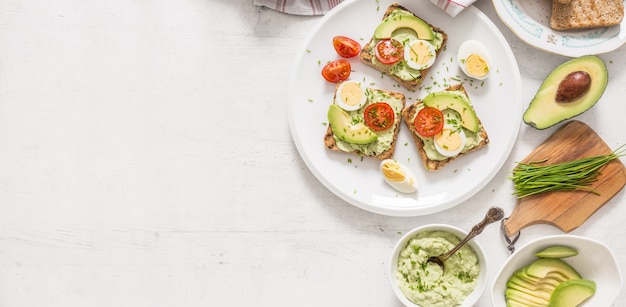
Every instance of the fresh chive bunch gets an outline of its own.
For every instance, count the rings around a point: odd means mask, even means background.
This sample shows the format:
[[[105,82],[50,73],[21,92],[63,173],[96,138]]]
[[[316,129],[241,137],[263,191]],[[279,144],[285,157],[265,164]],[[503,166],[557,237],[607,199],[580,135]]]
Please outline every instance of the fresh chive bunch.
[[[552,191],[583,190],[598,194],[600,194],[589,186],[597,180],[601,168],[607,164],[612,160],[626,155],[626,143],[609,154],[590,157],[560,163],[551,165],[536,165],[547,160],[527,163],[520,163],[513,169],[511,179],[514,183],[514,193],[520,198],[540,193]]]

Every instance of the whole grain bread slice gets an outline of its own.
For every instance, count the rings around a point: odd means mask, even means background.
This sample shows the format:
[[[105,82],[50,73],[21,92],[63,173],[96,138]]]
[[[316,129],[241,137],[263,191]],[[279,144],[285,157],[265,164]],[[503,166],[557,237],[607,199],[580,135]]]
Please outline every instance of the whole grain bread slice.
[[[570,0],[569,3],[558,0],[552,0],[552,6],[550,20],[550,27],[555,30],[563,30],[580,29],[600,27],[605,27],[619,25],[622,21],[624,17],[624,4],[623,0]]]
[[[452,161],[459,157],[475,151],[485,146],[489,143],[488,135],[479,118],[479,129],[478,133],[482,140],[475,146],[469,150],[461,153],[459,155],[442,160],[434,160],[429,158],[426,153],[424,141],[419,136],[413,124],[413,120],[421,108],[422,101],[420,100],[404,108],[402,112],[403,119],[411,133],[421,159],[426,169],[430,171],[437,171]],[[461,91],[466,95],[468,94],[462,84],[456,84],[458,85],[453,85],[445,89],[445,91]]]
[[[412,80],[406,81],[397,76],[390,73],[390,70],[394,65],[385,65],[376,61],[371,51],[375,46],[376,42],[373,36],[360,52],[360,60],[365,64],[387,75],[401,85],[411,91],[416,91],[426,77],[432,67],[420,70],[420,76]],[[383,20],[389,16],[395,9],[401,9],[410,13],[428,23],[435,33],[442,34],[443,40],[441,47],[436,51],[436,57],[438,57],[445,48],[447,42],[448,36],[442,29],[435,27],[422,18],[416,15],[404,7],[397,3],[392,3],[387,9],[382,19]]]
[[[370,157],[381,160],[392,158],[394,153],[398,134],[400,129],[401,123],[401,117],[397,118],[394,130],[394,136],[389,148],[378,154],[369,154],[365,153],[355,150],[348,152],[341,149],[338,145],[331,127],[330,123],[329,123],[324,136],[324,144],[326,148],[332,151],[341,152],[354,155]],[[371,89],[372,91],[376,91],[384,93],[401,101],[403,108],[406,104],[406,99],[405,95],[399,92],[396,92],[379,89]],[[335,90],[335,96],[337,95],[337,91]],[[339,87],[339,83],[336,88],[337,89]],[[334,102],[335,97],[333,97]]]

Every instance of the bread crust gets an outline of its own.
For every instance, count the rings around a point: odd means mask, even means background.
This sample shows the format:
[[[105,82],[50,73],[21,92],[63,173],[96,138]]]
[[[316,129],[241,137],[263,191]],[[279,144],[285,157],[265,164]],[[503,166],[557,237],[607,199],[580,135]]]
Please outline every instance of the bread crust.
[[[377,66],[373,61],[373,56],[369,53],[370,47],[374,47],[374,36],[370,40],[362,49],[359,56],[361,61],[365,64],[387,75],[410,91],[417,91],[419,87],[429,72],[432,67],[420,70],[420,77],[411,81],[406,81],[388,72],[393,65],[387,65],[381,64]],[[447,34],[442,29],[438,28],[427,22],[434,32],[442,35],[443,39],[441,47],[436,51],[436,58],[440,55],[445,48],[448,38]],[[392,3],[387,9],[382,19],[383,20],[389,16],[395,9],[402,9],[425,21],[424,19],[416,15],[404,7],[397,3]]]
[[[426,169],[430,171],[437,171],[452,161],[459,157],[475,151],[485,146],[490,142],[486,131],[479,118],[478,120],[479,124],[479,129],[478,134],[484,139],[474,147],[467,151],[459,154],[459,155],[442,160],[433,160],[429,159],[424,148],[424,143],[415,129],[412,120],[419,110],[419,106],[423,102],[420,100],[404,108],[402,114],[403,119],[409,130],[414,141],[421,159]],[[458,85],[453,85],[445,89],[444,91],[461,91],[468,95],[462,84],[456,84]]]
[[[390,148],[379,154],[375,155],[367,154],[356,150],[349,152],[344,151],[339,148],[336,142],[330,123],[329,123],[324,136],[324,144],[326,148],[332,151],[341,152],[354,155],[370,157],[381,160],[387,159],[393,157],[395,150],[396,143],[401,124],[401,118],[400,116],[394,129],[394,135],[392,143],[390,144]],[[404,108],[406,104],[406,99],[405,95],[399,92],[388,91],[386,90],[369,88],[373,91],[381,92],[385,93],[390,96],[400,99]],[[341,83],[338,83],[335,92],[334,96],[338,95],[337,94],[337,89]],[[333,97],[334,102],[335,97]]]
[[[552,0],[552,4],[550,20],[550,27],[554,30],[561,30],[580,29],[612,26],[619,25],[622,21],[624,17],[624,4],[623,0],[571,0],[567,1],[559,0]]]

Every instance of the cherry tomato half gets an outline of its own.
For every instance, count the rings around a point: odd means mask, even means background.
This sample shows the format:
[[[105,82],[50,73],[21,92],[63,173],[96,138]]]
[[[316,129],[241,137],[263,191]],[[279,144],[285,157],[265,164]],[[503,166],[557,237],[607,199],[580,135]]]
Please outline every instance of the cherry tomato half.
[[[361,45],[356,41],[350,38],[343,36],[335,36],[333,39],[333,45],[337,53],[342,57],[346,58],[350,58],[358,55],[361,49]]]
[[[351,72],[351,66],[349,62],[345,60],[337,60],[329,63],[324,66],[322,70],[322,75],[327,81],[335,83],[341,81],[348,79]]]
[[[414,121],[414,126],[416,131],[421,135],[427,137],[433,136],[442,130],[444,125],[444,120],[442,112],[438,109],[433,107],[425,107],[419,111]]]
[[[375,50],[376,58],[382,63],[388,65],[393,64],[397,62],[404,57],[404,49],[402,43],[394,39],[387,39],[379,41],[376,45]]]
[[[390,105],[384,102],[377,102],[379,103],[374,103],[367,106],[364,111],[364,120],[366,125],[370,128],[375,131],[381,131],[386,130],[392,127],[394,123],[395,115],[394,111]]]

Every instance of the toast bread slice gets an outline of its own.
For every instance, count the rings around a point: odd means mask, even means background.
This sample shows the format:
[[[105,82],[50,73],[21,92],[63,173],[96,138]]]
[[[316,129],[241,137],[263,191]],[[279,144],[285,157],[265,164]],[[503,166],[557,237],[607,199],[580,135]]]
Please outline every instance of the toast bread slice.
[[[619,25],[622,21],[624,17],[624,4],[623,0],[570,0],[569,3],[559,0],[552,0],[552,4],[550,20],[550,27],[554,30],[563,30],[582,29],[600,27],[605,27]]]
[[[461,153],[456,156],[441,160],[433,160],[428,157],[424,148],[425,145],[423,140],[419,137],[417,132],[414,127],[413,122],[414,118],[421,108],[422,101],[420,100],[404,108],[402,112],[403,119],[407,126],[416,145],[420,157],[426,169],[430,171],[437,171],[452,161],[459,157],[479,149],[485,146],[490,142],[486,131],[479,118],[479,128],[478,133],[482,139],[478,144],[469,150]],[[453,85],[445,89],[445,91],[462,91],[467,97],[467,92],[461,83],[456,85]]]
[[[399,77],[390,73],[390,70],[393,65],[386,65],[375,61],[375,57],[370,53],[370,49],[374,47],[376,42],[373,36],[370,40],[362,49],[359,55],[361,62],[389,76],[395,81],[406,88],[410,91],[416,91],[425,78],[432,67],[420,70],[420,77],[413,80],[407,81],[403,80]],[[436,59],[440,55],[445,48],[448,37],[444,31],[427,22],[436,34],[438,33],[442,35],[443,41],[440,48],[436,52]],[[397,3],[392,3],[387,9],[382,19],[383,20],[389,16],[395,9],[401,9],[410,13],[426,22],[424,19],[416,15],[404,7]]]
[[[396,143],[401,124],[401,116],[396,115],[396,122],[394,130],[394,136],[389,148],[382,152],[378,154],[369,154],[365,153],[355,150],[347,152],[338,147],[331,125],[329,123],[324,136],[324,144],[326,148],[332,151],[341,152],[354,155],[371,157],[377,159],[382,160],[387,159],[393,157],[395,150]],[[396,92],[379,89],[370,89],[370,90],[384,93],[392,97],[399,99],[402,103],[403,109],[406,104],[406,99],[405,95],[399,92]],[[338,82],[333,99],[334,100],[337,94],[337,90],[340,84]]]

